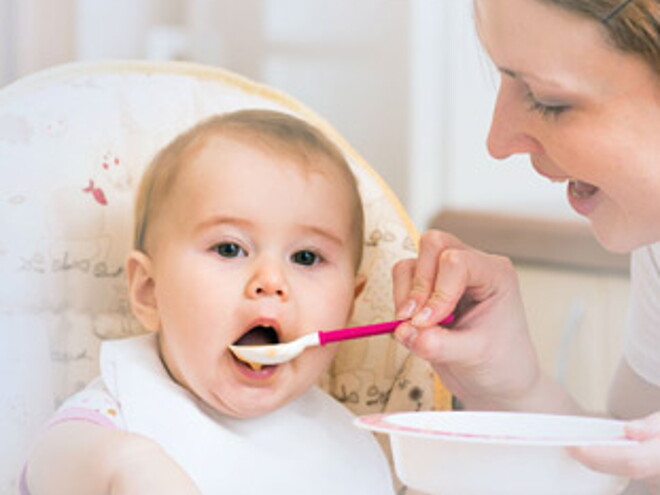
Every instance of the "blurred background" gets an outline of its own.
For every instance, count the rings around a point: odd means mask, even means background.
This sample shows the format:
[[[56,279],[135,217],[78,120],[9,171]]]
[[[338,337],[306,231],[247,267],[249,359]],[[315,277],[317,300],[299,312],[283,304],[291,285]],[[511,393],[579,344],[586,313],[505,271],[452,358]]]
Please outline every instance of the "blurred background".
[[[471,17],[471,1],[407,0],[0,0],[0,83],[5,85],[20,77],[54,65],[77,60],[122,59],[170,59],[195,61],[221,67],[270,85],[299,99],[329,121],[388,182],[420,228],[428,225],[433,215],[443,208],[537,213],[547,216],[571,216],[564,204],[562,187],[535,177],[523,158],[497,164],[486,155],[485,142],[498,76],[479,49]]]

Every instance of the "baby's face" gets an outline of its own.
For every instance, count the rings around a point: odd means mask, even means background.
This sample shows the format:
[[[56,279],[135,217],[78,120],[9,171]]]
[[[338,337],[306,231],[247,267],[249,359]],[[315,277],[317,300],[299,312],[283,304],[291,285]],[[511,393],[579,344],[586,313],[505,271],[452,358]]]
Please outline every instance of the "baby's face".
[[[151,253],[153,286],[160,324],[162,356],[170,372],[176,380],[216,410],[235,417],[257,416],[273,411],[306,391],[328,366],[335,352],[332,346],[311,349],[289,363],[255,370],[235,358],[227,347],[237,341],[255,343],[286,342],[313,331],[343,327],[350,317],[356,290],[352,233],[353,208],[348,198],[348,190],[331,166],[332,173],[305,172],[290,158],[225,138],[213,138],[185,164],[154,228]]]

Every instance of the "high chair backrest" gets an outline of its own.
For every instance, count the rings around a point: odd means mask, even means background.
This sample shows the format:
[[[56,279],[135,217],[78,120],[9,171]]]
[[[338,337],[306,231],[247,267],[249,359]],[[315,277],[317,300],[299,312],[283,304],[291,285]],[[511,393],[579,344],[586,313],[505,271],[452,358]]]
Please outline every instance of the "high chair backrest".
[[[0,91],[0,373],[0,438],[6,452],[0,451],[1,476],[8,480],[29,435],[66,396],[82,388],[97,372],[97,351],[101,340],[132,335],[142,331],[130,313],[123,272],[124,260],[131,246],[132,198],[143,168],[162,145],[183,130],[209,115],[245,108],[268,108],[293,113],[317,126],[341,147],[358,179],[366,213],[365,257],[362,269],[369,280],[357,303],[352,323],[363,324],[392,319],[391,268],[395,261],[415,254],[417,235],[410,221],[387,185],[328,123],[289,96],[220,69],[188,63],[101,62],[66,65],[30,76]],[[446,391],[434,381],[430,368],[387,335],[343,344],[322,385],[357,414],[397,410],[448,408]],[[0,495],[11,489],[7,480],[0,487]]]

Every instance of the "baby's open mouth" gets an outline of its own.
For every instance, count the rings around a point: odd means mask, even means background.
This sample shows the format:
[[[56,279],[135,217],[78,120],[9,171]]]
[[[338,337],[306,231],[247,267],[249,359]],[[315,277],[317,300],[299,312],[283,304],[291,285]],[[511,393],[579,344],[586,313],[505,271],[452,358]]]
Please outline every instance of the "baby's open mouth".
[[[232,345],[263,345],[276,344],[280,342],[278,334],[275,328],[271,326],[267,326],[257,325],[249,330]]]
[[[257,325],[249,330],[237,340],[235,341],[233,345],[238,346],[263,345],[278,344],[280,341],[277,330],[274,327],[270,326]],[[251,367],[255,371],[259,371],[265,365],[242,359],[235,354],[235,358],[239,361]]]

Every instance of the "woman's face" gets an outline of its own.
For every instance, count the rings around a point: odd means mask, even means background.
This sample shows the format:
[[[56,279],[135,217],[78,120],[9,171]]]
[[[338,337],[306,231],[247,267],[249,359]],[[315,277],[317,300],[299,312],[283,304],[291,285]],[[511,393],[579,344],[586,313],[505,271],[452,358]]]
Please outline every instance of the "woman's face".
[[[475,13],[478,31],[484,47],[502,75],[488,141],[489,153],[496,158],[504,158],[517,153],[528,153],[536,171],[554,181],[567,181],[567,198],[574,210],[588,218],[599,241],[611,251],[627,251],[644,244],[660,240],[660,77],[640,58],[617,50],[607,40],[604,26],[593,20],[541,0],[475,0]]]

